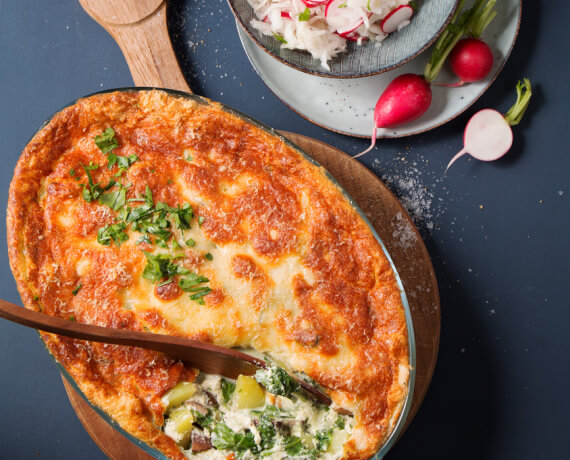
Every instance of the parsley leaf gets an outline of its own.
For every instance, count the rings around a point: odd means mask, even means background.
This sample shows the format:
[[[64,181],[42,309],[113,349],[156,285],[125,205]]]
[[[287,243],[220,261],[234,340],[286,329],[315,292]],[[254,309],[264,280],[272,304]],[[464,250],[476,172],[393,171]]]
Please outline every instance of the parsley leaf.
[[[121,186],[119,190],[103,194],[99,199],[99,203],[108,207],[116,211],[117,211],[125,205],[126,201],[126,189]]]
[[[260,369],[256,372],[255,377],[256,381],[265,387],[267,391],[276,395],[280,395],[285,397],[289,397],[295,391],[299,390],[299,386],[295,380],[283,369],[274,365],[265,370]]]
[[[183,267],[176,265],[173,261],[173,256],[166,254],[158,254],[154,255],[147,252],[143,251],[147,259],[147,264],[143,271],[143,277],[155,283],[165,280],[167,280],[178,274],[183,275],[191,274],[189,270]]]
[[[128,240],[128,236],[125,232],[127,227],[124,222],[108,225],[99,229],[97,236],[97,240],[101,245],[109,246],[112,240],[119,247],[123,242]]]
[[[182,206],[178,205],[178,208],[168,208],[169,213],[173,217],[176,228],[181,229],[190,229],[190,222],[194,215],[192,207],[187,202]]]
[[[309,21],[309,20],[311,16],[311,12],[309,8],[307,6],[303,12],[299,14],[299,21]]]
[[[229,380],[222,378],[221,383],[221,387],[223,398],[226,403],[228,403],[231,398],[231,397],[234,392],[236,387],[235,383]]]
[[[83,197],[87,202],[91,202],[99,198],[99,197],[103,192],[103,190],[99,184],[95,184],[90,171],[95,170],[100,166],[91,164],[88,166],[82,165],[88,179],[88,185],[82,184],[83,188]]]
[[[118,147],[118,142],[115,136],[115,132],[112,127],[108,127],[102,134],[95,137],[94,139],[95,143],[99,148],[103,154],[107,154],[114,149]]]
[[[209,279],[203,276],[192,273],[188,273],[185,277],[180,279],[178,284],[181,289],[186,292],[195,292],[200,289],[203,289],[200,287],[195,287],[199,284],[210,281]]]
[[[82,287],[82,283],[79,283],[72,291],[72,293],[74,296],[77,295],[77,294]]]

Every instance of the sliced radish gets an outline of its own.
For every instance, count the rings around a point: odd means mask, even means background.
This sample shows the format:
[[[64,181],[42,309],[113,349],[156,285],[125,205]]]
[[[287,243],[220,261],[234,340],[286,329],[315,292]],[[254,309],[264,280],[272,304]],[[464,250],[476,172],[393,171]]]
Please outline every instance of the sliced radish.
[[[402,5],[397,8],[393,10],[382,20],[381,25],[381,29],[385,34],[389,34],[397,30],[402,26],[403,27],[408,20],[408,24],[414,13],[413,8],[409,5]]]
[[[306,6],[310,8],[319,6],[324,5],[330,0],[302,0],[302,1]]]
[[[354,31],[350,33],[340,34],[339,35],[343,38],[350,41],[357,42],[359,39],[366,40],[368,39],[368,37],[364,37],[359,34],[358,32]]]
[[[325,11],[325,16],[329,24],[336,29],[337,33],[342,36],[350,34],[363,24],[364,20],[362,16],[362,9],[351,8],[346,6],[346,0],[331,0],[327,5]]]

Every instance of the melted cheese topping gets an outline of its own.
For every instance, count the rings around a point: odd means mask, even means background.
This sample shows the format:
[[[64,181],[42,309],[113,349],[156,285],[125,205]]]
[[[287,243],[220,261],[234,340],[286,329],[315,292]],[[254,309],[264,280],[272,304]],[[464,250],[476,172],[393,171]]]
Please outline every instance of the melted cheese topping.
[[[10,190],[8,217],[10,262],[26,307],[89,324],[186,336],[230,347],[238,346],[268,352],[287,367],[303,372],[327,388],[335,403],[355,413],[356,426],[344,446],[345,458],[366,458],[377,450],[391,431],[407,393],[409,363],[405,316],[394,274],[374,235],[326,174],[280,140],[215,105],[174,97],[158,91],[104,93],[83,100],[57,114],[28,144],[18,164]],[[160,397],[180,380],[193,380],[196,372],[169,358],[151,351],[83,342],[43,333],[48,348],[80,385],[82,391],[130,432],[173,458],[183,458],[173,441],[160,430],[164,409]],[[172,229],[173,237],[181,246],[182,265],[208,278],[211,290],[202,306],[173,284],[159,287],[142,276],[147,261],[142,250],[156,254],[166,250],[137,240],[140,234],[129,227],[124,244],[104,246],[97,242],[98,229],[116,222],[117,212],[95,201],[89,203],[82,197],[87,178],[81,165],[102,165],[91,172],[95,183],[107,184],[117,170],[107,168],[107,158],[92,140],[109,126],[114,129],[119,146],[113,152],[120,156],[138,155],[121,179],[128,186],[126,199],[137,199],[149,187],[155,200],[174,207],[188,202],[203,220],[202,226],[193,219],[190,230]],[[183,245],[190,237],[196,241],[193,247]]]

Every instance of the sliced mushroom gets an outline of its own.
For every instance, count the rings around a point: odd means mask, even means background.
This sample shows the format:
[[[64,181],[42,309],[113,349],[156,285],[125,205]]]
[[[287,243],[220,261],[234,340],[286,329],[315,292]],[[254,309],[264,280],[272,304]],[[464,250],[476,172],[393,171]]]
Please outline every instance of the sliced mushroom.
[[[209,437],[202,432],[198,430],[194,429],[192,432],[191,442],[192,440],[191,448],[193,453],[201,452],[210,449],[212,445]]]

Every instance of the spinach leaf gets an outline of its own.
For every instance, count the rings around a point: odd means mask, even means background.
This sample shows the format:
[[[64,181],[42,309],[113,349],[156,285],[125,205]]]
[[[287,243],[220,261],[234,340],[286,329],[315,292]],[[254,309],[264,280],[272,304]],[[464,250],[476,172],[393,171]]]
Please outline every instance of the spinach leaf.
[[[255,375],[256,381],[265,387],[267,391],[276,395],[280,395],[288,398],[293,393],[299,389],[299,386],[295,380],[282,368],[276,366],[272,366],[265,370],[258,370]]]
[[[236,385],[235,383],[231,381],[226,379],[222,379],[221,382],[221,386],[224,402],[228,403],[231,398],[231,397],[235,390]],[[206,281],[208,281],[207,278]]]
[[[231,450],[239,454],[243,454],[244,452],[249,450],[253,453],[257,453],[257,447],[255,442],[253,433],[251,431],[247,431],[244,433],[237,433],[230,429],[227,425],[222,422],[217,424],[212,433],[211,441],[213,446],[217,449],[224,450]]]

